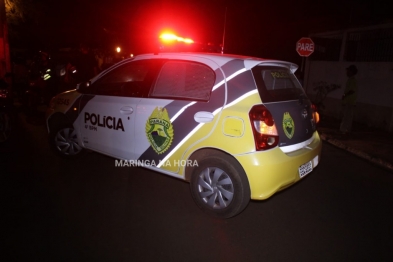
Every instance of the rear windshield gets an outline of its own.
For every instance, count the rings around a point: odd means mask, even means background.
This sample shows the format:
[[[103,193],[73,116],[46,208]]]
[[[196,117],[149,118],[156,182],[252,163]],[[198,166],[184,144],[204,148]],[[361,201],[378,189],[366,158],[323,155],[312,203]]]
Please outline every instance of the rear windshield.
[[[291,100],[300,99],[298,98],[305,95],[304,91],[301,85],[294,74],[288,69],[283,67],[267,66],[255,66],[252,70],[261,98],[263,102],[273,102]]]

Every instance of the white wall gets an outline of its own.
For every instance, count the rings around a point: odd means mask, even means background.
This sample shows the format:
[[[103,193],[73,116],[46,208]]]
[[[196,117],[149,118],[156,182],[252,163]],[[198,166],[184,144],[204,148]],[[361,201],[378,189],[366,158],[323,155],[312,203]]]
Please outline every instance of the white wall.
[[[306,62],[304,88],[311,97],[314,93],[313,88],[317,82],[324,81],[330,84],[337,84],[342,85],[340,89],[336,90],[329,94],[326,100],[326,113],[337,116],[339,111],[341,97],[344,91],[347,78],[345,68],[352,64],[356,65],[358,69],[358,73],[356,76],[359,91],[358,98],[358,106],[356,120],[364,121],[374,126],[388,130],[393,132],[393,62],[356,62],[352,63],[348,62],[312,61],[309,60]]]
[[[341,62],[315,61],[309,61],[306,69],[307,76],[305,80],[305,87],[308,93],[313,93],[312,89],[317,81],[325,81],[330,84],[338,84],[342,87],[328,95],[332,98],[340,99],[344,91],[347,78],[345,68],[352,64],[356,65],[358,69],[358,73],[356,76],[359,91],[358,98],[358,102],[369,104],[391,107],[393,106],[393,62],[355,62],[357,63]]]

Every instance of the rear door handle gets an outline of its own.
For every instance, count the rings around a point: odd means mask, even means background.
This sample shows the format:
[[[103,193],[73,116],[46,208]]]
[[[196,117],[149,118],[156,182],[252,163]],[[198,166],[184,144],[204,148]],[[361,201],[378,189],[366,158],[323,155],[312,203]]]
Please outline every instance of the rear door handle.
[[[194,120],[199,123],[208,123],[214,120],[214,115],[210,112],[202,111],[198,111],[194,116]]]

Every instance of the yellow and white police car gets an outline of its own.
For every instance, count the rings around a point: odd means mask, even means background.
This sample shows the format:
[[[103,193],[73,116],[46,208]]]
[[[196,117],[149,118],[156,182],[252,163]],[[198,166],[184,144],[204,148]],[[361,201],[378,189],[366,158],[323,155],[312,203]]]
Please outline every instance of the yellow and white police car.
[[[233,55],[197,53],[162,53],[141,55],[121,61],[87,82],[79,84],[76,89],[59,94],[52,99],[47,114],[47,125],[51,147],[60,155],[70,158],[79,157],[86,149],[108,155],[116,159],[116,165],[137,165],[190,182],[191,192],[196,204],[209,214],[224,218],[232,217],[243,211],[251,199],[262,200],[300,180],[313,170],[319,164],[322,145],[316,126],[316,118],[311,103],[294,74],[297,68],[295,64],[288,62]]]

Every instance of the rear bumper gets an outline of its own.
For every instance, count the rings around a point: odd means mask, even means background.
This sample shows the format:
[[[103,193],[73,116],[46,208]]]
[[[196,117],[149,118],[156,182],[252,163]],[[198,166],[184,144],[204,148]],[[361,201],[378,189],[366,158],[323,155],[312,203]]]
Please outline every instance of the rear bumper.
[[[275,193],[300,180],[299,171],[299,167],[311,161],[313,169],[317,166],[320,160],[322,146],[322,142],[317,131],[313,136],[312,142],[305,147],[296,151],[288,153],[285,153],[278,147],[268,151],[260,152],[255,152],[238,156],[236,156],[237,159],[243,167],[247,175],[249,181],[251,192],[251,199],[260,200],[267,199]]]

